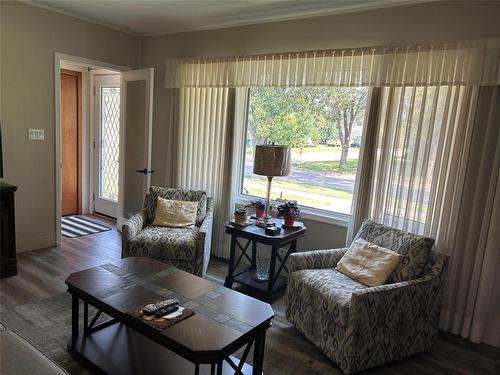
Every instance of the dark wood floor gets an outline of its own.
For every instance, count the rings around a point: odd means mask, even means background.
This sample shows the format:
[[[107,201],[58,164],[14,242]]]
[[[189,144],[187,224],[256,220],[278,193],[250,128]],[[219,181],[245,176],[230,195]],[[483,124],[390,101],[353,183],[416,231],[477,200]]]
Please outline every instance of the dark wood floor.
[[[121,235],[115,230],[73,239],[64,238],[60,247],[25,252],[18,255],[18,276],[0,280],[0,303],[4,305],[17,305],[35,302],[66,291],[64,281],[69,273],[95,266],[120,257]],[[373,369],[368,373],[375,374],[500,374],[500,349],[481,344],[474,344],[467,340],[448,333],[441,332],[436,343],[430,352]],[[285,306],[284,296],[280,296],[272,305],[276,315],[266,341],[265,375],[290,374],[294,375],[311,374],[342,374],[338,368],[289,324],[284,317]],[[227,262],[213,258],[210,262],[207,278],[222,283],[227,271]]]

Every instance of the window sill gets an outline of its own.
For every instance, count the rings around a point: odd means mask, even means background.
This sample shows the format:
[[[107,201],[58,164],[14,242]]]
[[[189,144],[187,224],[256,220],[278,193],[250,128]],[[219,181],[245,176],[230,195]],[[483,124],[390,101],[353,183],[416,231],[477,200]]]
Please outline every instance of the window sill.
[[[317,222],[334,225],[341,227],[347,228],[349,224],[350,220],[350,215],[345,214],[326,211],[312,208],[308,207],[300,207],[302,216],[304,219]],[[249,204],[251,199],[258,198],[248,195],[241,194],[236,197],[236,204],[245,206],[245,205]],[[275,206],[281,203],[277,201],[272,201],[272,204]]]

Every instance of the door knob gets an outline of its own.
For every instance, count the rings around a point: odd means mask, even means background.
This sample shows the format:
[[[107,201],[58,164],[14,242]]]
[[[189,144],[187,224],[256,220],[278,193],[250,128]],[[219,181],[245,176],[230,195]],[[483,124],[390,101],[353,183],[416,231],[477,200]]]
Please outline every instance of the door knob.
[[[141,173],[146,175],[146,174],[150,173],[150,174],[154,173],[154,170],[150,170],[148,171],[145,167],[144,169],[138,170],[136,170],[136,172]]]

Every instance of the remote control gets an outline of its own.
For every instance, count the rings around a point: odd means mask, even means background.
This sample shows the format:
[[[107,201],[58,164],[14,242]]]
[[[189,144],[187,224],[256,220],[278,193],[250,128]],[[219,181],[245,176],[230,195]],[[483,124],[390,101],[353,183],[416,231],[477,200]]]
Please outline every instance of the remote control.
[[[157,317],[161,317],[167,315],[176,311],[180,308],[179,307],[178,305],[174,305],[160,310],[154,313],[155,316]]]
[[[168,299],[154,304],[150,304],[143,308],[143,313],[146,315],[155,315],[155,313],[163,309],[174,306],[179,304],[179,300],[175,299]]]

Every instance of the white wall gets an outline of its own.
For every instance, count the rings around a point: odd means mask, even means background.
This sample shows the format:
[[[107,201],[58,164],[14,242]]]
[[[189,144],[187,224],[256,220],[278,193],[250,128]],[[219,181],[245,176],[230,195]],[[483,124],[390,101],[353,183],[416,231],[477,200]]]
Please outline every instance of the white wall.
[[[55,245],[55,194],[54,155],[55,145],[54,138],[55,130],[54,107],[54,56],[55,52],[73,55],[134,68],[141,66],[141,38],[117,31],[98,25],[22,3],[0,1],[1,79],[1,114],[4,161],[4,181],[19,186],[16,195],[16,231],[18,251],[51,246]],[[45,130],[45,141],[27,141],[27,128],[39,128]]]
[[[169,108],[170,91],[164,88],[165,59],[182,57],[220,56],[319,49],[451,41],[462,39],[500,36],[500,2],[435,2],[376,10],[216,30],[174,34],[141,38],[23,3],[0,1],[0,28],[1,78],[0,99],[4,154],[5,181],[20,187],[16,195],[16,231],[19,251],[49,246],[55,244],[54,125],[54,53],[58,52],[136,68],[155,67],[155,90],[153,136],[153,184],[169,186],[172,182],[172,157],[175,144]],[[346,228],[305,220],[309,228],[307,237],[300,242],[300,249],[339,247],[344,243]],[[27,128],[41,128],[45,130],[45,142],[27,141]]]
[[[192,32],[150,37],[145,38],[143,44],[142,63],[144,67],[155,67],[155,88],[153,136],[153,166],[156,172],[152,181],[156,184],[169,186],[172,182],[172,156],[175,149],[175,141],[173,137],[173,125],[169,118],[170,90],[164,90],[165,60],[172,58],[217,56],[230,56],[247,54],[371,46],[402,45],[413,43],[423,43],[453,41],[465,38],[476,38],[500,36],[500,2],[488,2],[471,1],[467,2],[437,2],[297,20],[215,30]],[[306,220],[309,229],[307,237],[300,241],[299,249],[329,248],[342,246],[345,240],[346,228]]]

